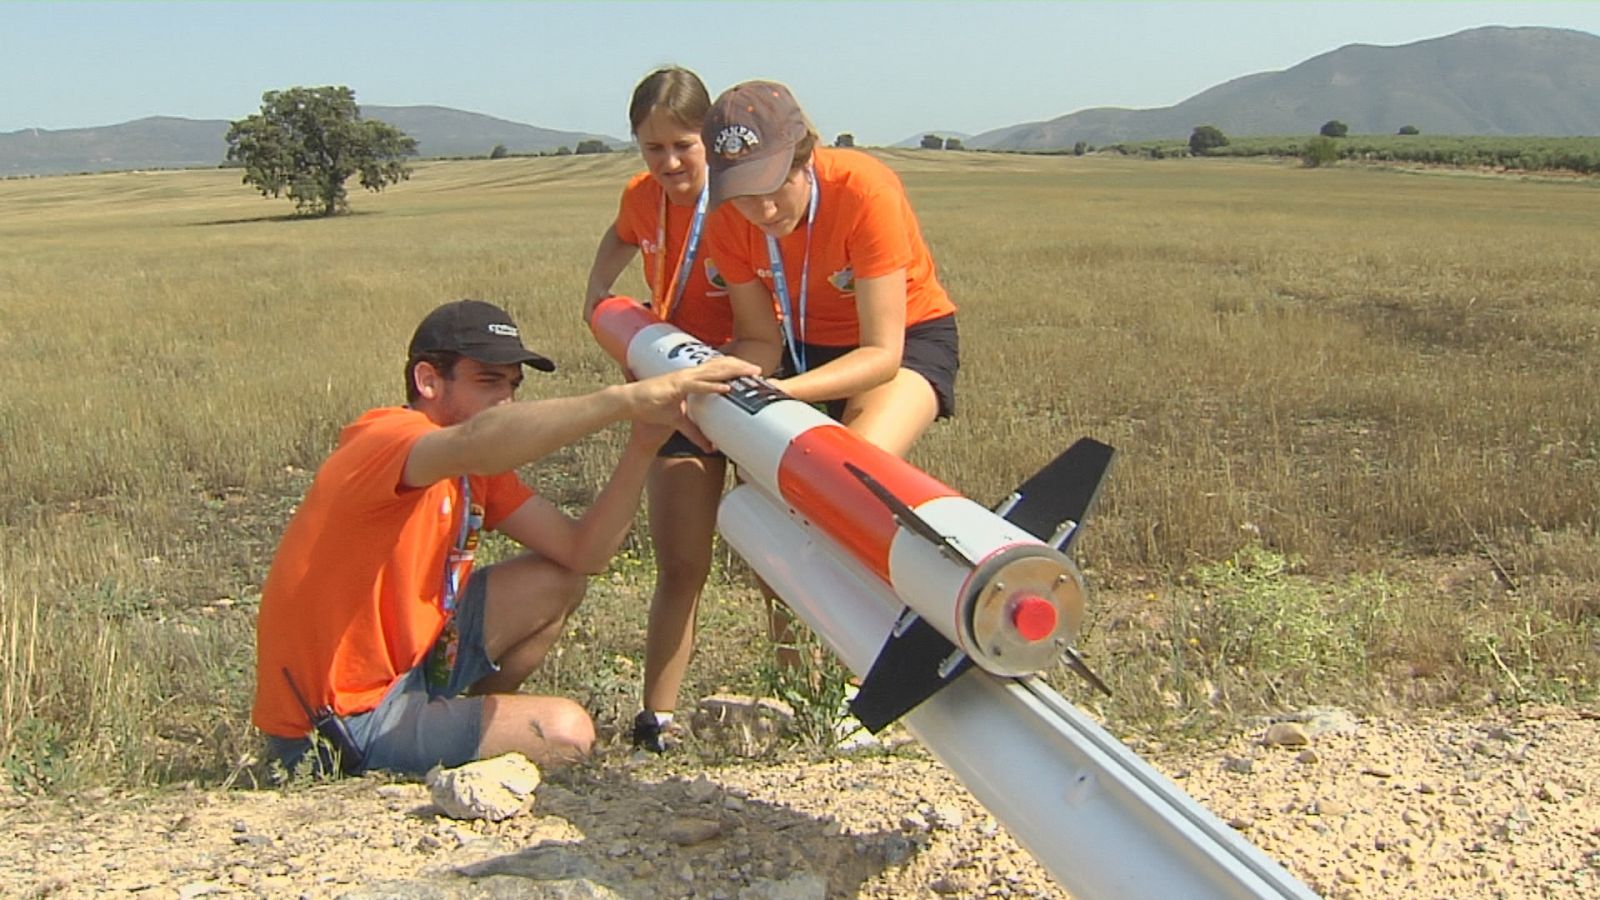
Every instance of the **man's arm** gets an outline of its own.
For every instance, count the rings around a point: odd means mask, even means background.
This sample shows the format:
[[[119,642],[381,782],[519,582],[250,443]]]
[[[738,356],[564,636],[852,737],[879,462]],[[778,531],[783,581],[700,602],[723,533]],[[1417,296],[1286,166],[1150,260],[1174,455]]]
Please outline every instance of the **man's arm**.
[[[494,475],[536,460],[614,422],[629,418],[658,426],[672,426],[682,416],[684,399],[694,394],[727,393],[726,380],[756,374],[757,366],[735,357],[718,357],[699,366],[621,385],[614,385],[583,396],[499,404],[479,413],[462,423],[432,431],[417,440],[410,451],[401,479],[408,486],[419,487],[464,474]]]
[[[585,513],[574,519],[540,496],[531,498],[497,525],[497,530],[527,547],[571,570],[586,574],[596,574],[604,570],[632,526],[651,464],[666,434],[652,426],[636,426],[612,476]]]

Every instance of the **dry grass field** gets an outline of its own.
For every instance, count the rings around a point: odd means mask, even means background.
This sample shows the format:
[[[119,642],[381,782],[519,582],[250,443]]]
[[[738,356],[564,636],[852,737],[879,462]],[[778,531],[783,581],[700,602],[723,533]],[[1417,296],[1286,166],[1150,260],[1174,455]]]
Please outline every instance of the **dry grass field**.
[[[1600,668],[1600,185],[1227,160],[1138,160],[884,151],[906,181],[948,288],[962,308],[963,358],[959,417],[927,434],[912,459],[935,476],[990,504],[1077,437],[1092,434],[1121,452],[1078,550],[1096,592],[1083,650],[1118,694],[1103,704],[1061,672],[1051,679],[1118,729],[1205,730],[1215,719],[1319,701],[1359,707],[1591,699]],[[587,391],[617,377],[577,316],[587,264],[635,159],[618,155],[419,164],[409,183],[352,198],[352,216],[295,220],[288,202],[262,200],[230,171],[154,172],[0,181],[0,774],[19,789],[237,778],[257,748],[249,723],[255,602],[280,528],[342,424],[364,408],[400,398],[404,343],[419,316],[440,301],[473,295],[506,305],[561,370],[529,379],[527,396]],[[579,695],[611,726],[634,704],[651,565],[640,540],[601,578],[538,688]],[[761,624],[739,568],[725,557],[702,611],[703,642],[687,691],[763,690]],[[528,471],[529,480],[562,502],[581,506],[612,460],[621,433],[601,435]]]

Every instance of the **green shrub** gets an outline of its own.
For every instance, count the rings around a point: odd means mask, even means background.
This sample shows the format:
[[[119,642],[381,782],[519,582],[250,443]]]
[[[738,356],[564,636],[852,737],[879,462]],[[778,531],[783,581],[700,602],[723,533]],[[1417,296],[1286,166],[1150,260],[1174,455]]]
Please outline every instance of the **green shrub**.
[[[1337,161],[1339,154],[1338,148],[1333,138],[1318,135],[1308,141],[1301,157],[1307,167],[1318,167],[1332,164]]]

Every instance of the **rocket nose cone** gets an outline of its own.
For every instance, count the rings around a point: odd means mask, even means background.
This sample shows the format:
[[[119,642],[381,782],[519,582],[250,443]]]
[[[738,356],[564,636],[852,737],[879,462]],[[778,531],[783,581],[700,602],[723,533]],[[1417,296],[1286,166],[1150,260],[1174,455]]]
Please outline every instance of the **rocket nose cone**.
[[[1011,613],[1011,623],[1021,638],[1031,643],[1040,641],[1050,636],[1055,630],[1057,623],[1057,612],[1055,606],[1043,597],[1033,594],[1027,594],[1019,597]]]

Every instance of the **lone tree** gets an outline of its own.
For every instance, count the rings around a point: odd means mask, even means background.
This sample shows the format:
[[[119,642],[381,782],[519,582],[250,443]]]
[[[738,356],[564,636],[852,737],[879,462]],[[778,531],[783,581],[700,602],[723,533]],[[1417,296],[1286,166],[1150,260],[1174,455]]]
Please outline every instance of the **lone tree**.
[[[921,138],[920,148],[927,149],[939,150],[944,148],[944,142],[942,138],[935,134],[926,134]]]
[[[1219,129],[1211,125],[1200,125],[1194,129],[1189,140],[1189,147],[1192,154],[1199,155],[1207,155],[1211,150],[1228,145],[1228,139]]]
[[[1329,120],[1320,129],[1319,135],[1330,138],[1341,138],[1346,136],[1348,132],[1348,126],[1340,120]]]
[[[853,148],[855,145],[855,140],[852,133],[841,133],[835,138],[834,146],[840,148]]]
[[[416,141],[388,123],[362,119],[352,90],[345,86],[301,87],[263,93],[261,112],[231,124],[226,140],[229,146],[226,159],[244,164],[243,183],[255,186],[264,196],[277,197],[287,194],[300,211],[330,216],[348,208],[345,182],[353,175],[359,175],[361,186],[373,192],[409,178],[410,170],[403,159],[416,154]]]
[[[952,137],[947,137],[944,141],[943,149],[947,150],[956,151],[964,150],[963,144],[960,138]]]
[[[1419,130],[1416,126],[1407,124],[1400,127],[1397,133],[1399,135],[1408,136],[1421,134]]]

